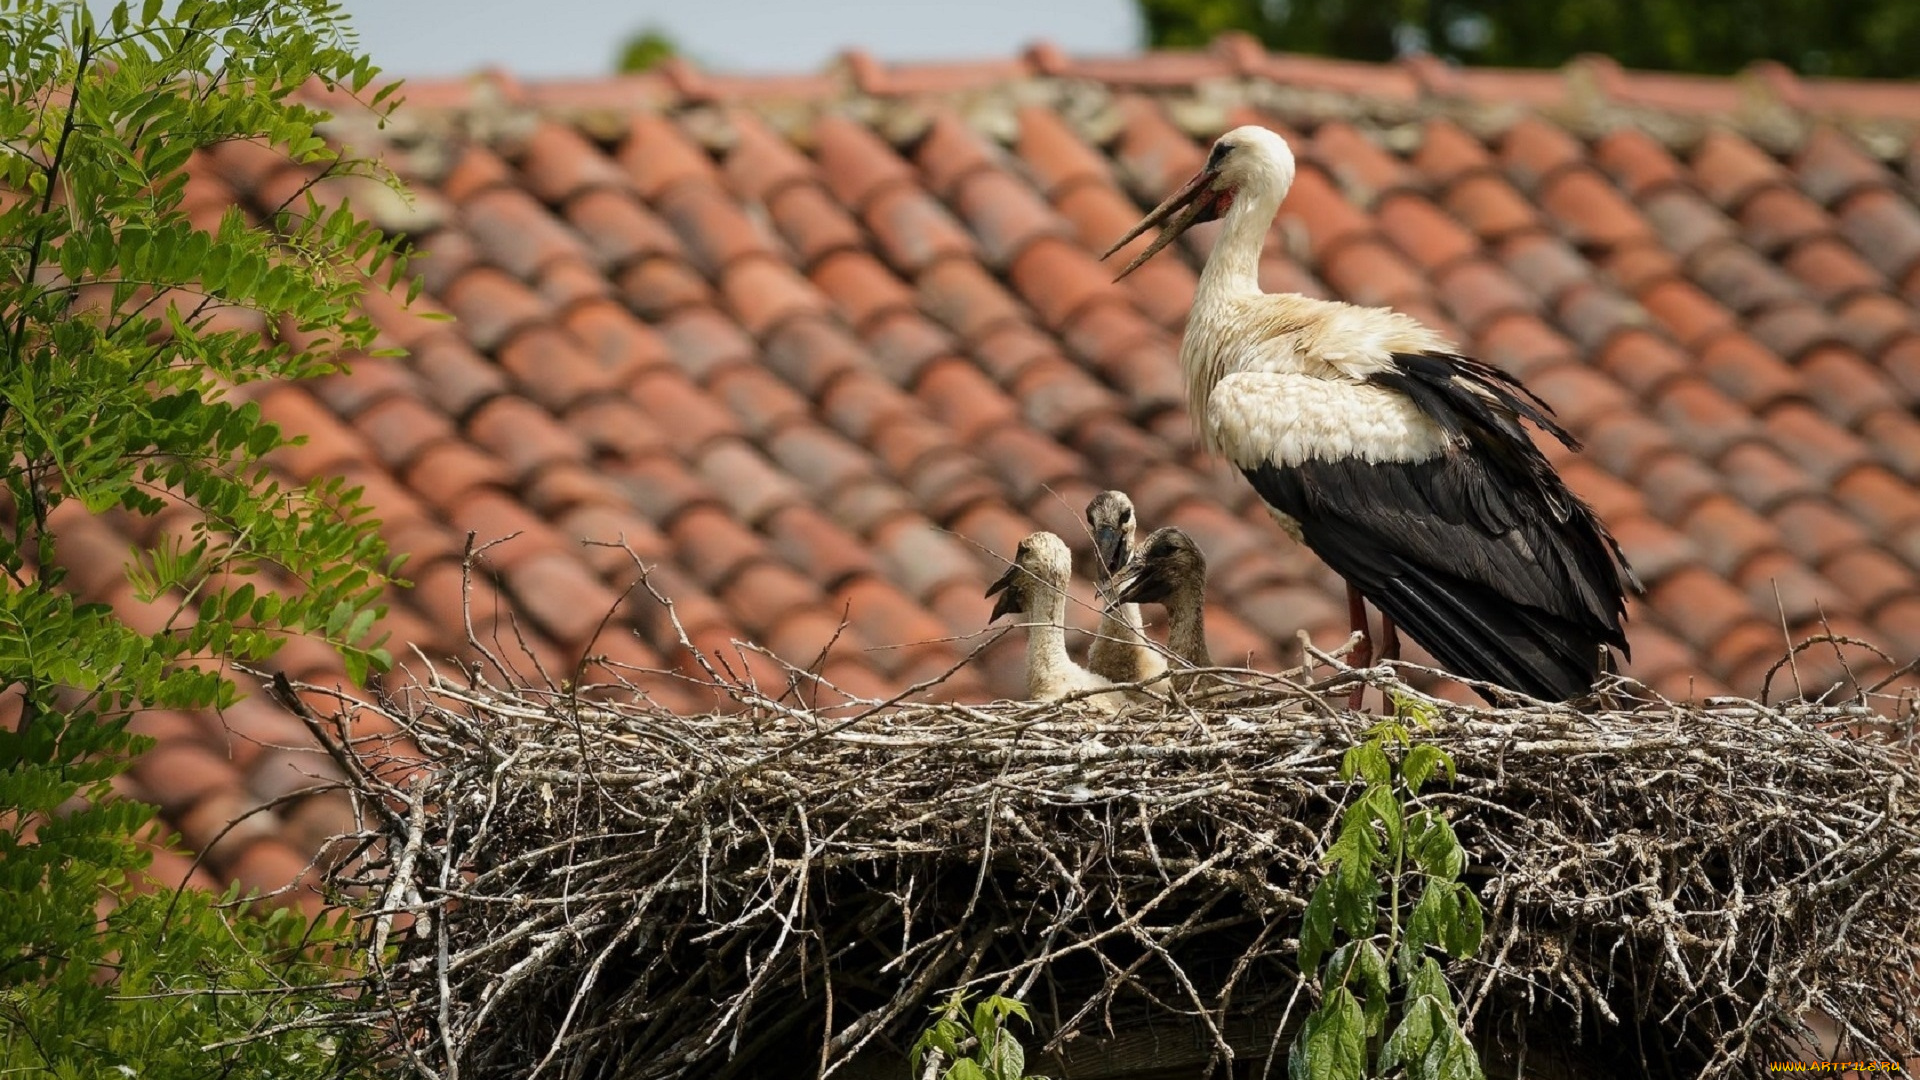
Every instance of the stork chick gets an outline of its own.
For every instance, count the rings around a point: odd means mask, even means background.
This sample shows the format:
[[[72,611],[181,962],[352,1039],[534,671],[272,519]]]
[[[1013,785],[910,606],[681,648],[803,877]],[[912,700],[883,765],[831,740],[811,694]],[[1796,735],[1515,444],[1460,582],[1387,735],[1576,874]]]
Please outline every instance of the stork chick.
[[[1120,274],[1122,278],[1196,222],[1225,219],[1200,278],[1180,353],[1195,430],[1207,448],[1235,465],[1266,502],[1278,522],[1346,579],[1355,631],[1366,631],[1364,599],[1380,609],[1390,649],[1396,623],[1448,670],[1545,700],[1584,696],[1617,649],[1627,655],[1625,595],[1641,587],[1598,515],[1568,488],[1522,426],[1525,420],[1577,450],[1544,403],[1506,372],[1466,356],[1443,336],[1400,312],[1260,290],[1258,272],[1265,235],[1295,177],[1295,158],[1284,137],[1262,127],[1243,125],[1216,140],[1202,170],[1134,227],[1106,255],[1154,226],[1161,232]],[[1356,667],[1370,663],[1370,648],[1355,654]]]
[[[1205,611],[1206,558],[1190,535],[1176,527],[1164,527],[1150,534],[1126,566],[1117,573],[1110,586],[1113,603],[1160,603],[1169,611],[1169,650],[1189,668],[1209,668],[1214,666],[1206,640]],[[1191,690],[1198,676],[1180,671],[1170,678],[1175,690],[1183,694]]]
[[[1064,541],[1051,532],[1037,531],[1021,541],[1006,572],[985,590],[988,597],[999,595],[989,622],[1014,612],[1027,616],[1027,692],[1030,700],[1053,701],[1077,692],[1109,688],[1114,684],[1075,663],[1068,654],[1064,634],[1068,586],[1071,574],[1071,554]],[[1117,712],[1126,702],[1121,692],[1092,695],[1084,700],[1103,712]]]
[[[1154,678],[1167,670],[1166,658],[1146,636],[1138,604],[1128,602],[1107,604],[1089,652],[1087,666],[1093,673],[1116,683],[1135,683]],[[1103,579],[1108,581],[1132,558],[1137,529],[1133,504],[1125,493],[1110,489],[1095,496],[1086,507],[1086,520],[1097,552]]]

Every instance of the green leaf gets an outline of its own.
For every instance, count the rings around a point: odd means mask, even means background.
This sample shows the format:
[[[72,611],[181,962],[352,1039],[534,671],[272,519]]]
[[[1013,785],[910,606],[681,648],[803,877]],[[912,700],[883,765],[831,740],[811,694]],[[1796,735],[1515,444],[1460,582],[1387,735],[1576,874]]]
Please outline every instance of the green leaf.
[[[1412,1075],[1417,1080],[1483,1080],[1483,1074],[1474,1050],[1452,1018],[1448,1016],[1445,1028],[1439,1031]]]
[[[1325,998],[1320,1008],[1308,1017],[1290,1050],[1289,1059],[1289,1080],[1365,1080],[1365,1026],[1360,1006],[1352,994],[1342,986]]]
[[[1370,940],[1358,943],[1351,983],[1359,984],[1367,1037],[1371,1038],[1379,1034],[1384,1024],[1390,1001],[1390,985],[1388,967],[1385,957]]]
[[[1463,959],[1476,955],[1479,951],[1484,936],[1484,914],[1481,904],[1470,888],[1462,884],[1454,883],[1456,910],[1455,916],[1444,929],[1441,945],[1455,959]]]
[[[989,1073],[998,1080],[1023,1080],[1025,1061],[1024,1051],[1018,1040],[1002,1027],[993,1039],[987,1059],[983,1064]]]
[[[1438,1002],[1430,997],[1418,997],[1407,1007],[1401,1020],[1382,1045],[1378,1063],[1380,1072],[1384,1074],[1405,1065],[1421,1063],[1433,1044],[1436,1034],[1446,1023],[1446,1018]]]
[[[1411,835],[1407,854],[1421,872],[1443,880],[1456,880],[1464,868],[1465,854],[1447,820],[1435,811],[1423,810],[1417,812],[1409,822]]]
[[[1370,785],[1385,785],[1391,782],[1391,765],[1384,751],[1377,742],[1369,741],[1352,746],[1343,756],[1339,773],[1340,779],[1350,781],[1356,775],[1360,776]]]
[[[1410,793],[1417,795],[1426,782],[1438,770],[1443,771],[1449,782],[1455,777],[1455,767],[1452,758],[1439,748],[1424,742],[1411,747],[1402,762],[1401,767],[1402,776]]]
[[[1451,991],[1439,964],[1431,957],[1424,957],[1408,983],[1407,1000],[1411,1001],[1424,996],[1446,1003],[1450,1010],[1452,1003]]]
[[[1303,974],[1317,970],[1321,958],[1332,945],[1334,925],[1333,894],[1335,887],[1333,879],[1329,877],[1317,882],[1305,910],[1300,937],[1299,965]]]

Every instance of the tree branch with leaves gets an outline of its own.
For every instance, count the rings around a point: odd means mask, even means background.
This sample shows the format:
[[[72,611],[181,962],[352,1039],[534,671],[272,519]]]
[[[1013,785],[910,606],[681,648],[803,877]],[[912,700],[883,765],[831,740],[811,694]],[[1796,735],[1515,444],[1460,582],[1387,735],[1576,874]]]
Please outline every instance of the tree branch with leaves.
[[[307,1031],[327,1010],[302,988],[330,984],[347,927],[192,894],[169,901],[134,887],[147,861],[154,809],[115,795],[110,782],[148,742],[127,730],[139,709],[219,707],[238,693],[227,665],[267,660],[293,634],[326,640],[356,679],[390,662],[371,634],[396,568],[357,493],[336,479],[294,484],[275,476],[267,455],[297,440],[232,391],[249,383],[317,376],[374,347],[375,329],[355,305],[364,287],[404,289],[406,258],[396,242],[343,206],[323,206],[309,187],[258,222],[233,206],[210,221],[188,212],[189,164],[198,152],[239,140],[269,146],[316,175],[386,175],[329,145],[317,129],[325,116],[298,96],[309,82],[346,91],[383,119],[397,100],[357,47],[340,5],[322,0],[148,0],[99,12],[73,0],[0,0],[6,74],[0,81],[0,576],[0,677],[22,718],[0,738],[0,888],[13,902],[1,907],[0,1064],[11,1070],[177,1076],[332,1073],[354,1041]],[[170,612],[158,629],[138,627],[68,581],[78,559],[60,523],[111,512],[128,521],[185,508],[178,527],[130,548],[124,569],[135,597]]]

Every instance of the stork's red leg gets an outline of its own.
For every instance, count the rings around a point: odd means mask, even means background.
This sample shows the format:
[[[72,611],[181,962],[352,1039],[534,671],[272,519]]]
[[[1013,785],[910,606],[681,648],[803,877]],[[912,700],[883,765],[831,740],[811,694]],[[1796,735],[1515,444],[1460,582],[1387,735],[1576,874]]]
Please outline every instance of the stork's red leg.
[[[1364,598],[1356,588],[1349,583],[1347,590],[1351,630],[1363,635],[1347,659],[1352,667],[1366,667],[1372,663],[1372,648],[1368,627]],[[1358,710],[1362,707],[1365,689],[1364,684],[1352,690],[1349,699],[1349,709]]]
[[[1382,639],[1381,660],[1386,661],[1396,661],[1400,659],[1400,639],[1397,626],[1390,617],[1383,612],[1381,616],[1382,629],[1381,634]]]

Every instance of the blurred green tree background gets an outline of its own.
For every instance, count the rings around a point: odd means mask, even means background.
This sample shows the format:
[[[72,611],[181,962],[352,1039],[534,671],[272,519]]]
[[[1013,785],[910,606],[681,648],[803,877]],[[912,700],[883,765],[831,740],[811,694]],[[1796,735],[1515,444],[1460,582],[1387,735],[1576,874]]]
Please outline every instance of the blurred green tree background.
[[[1368,0],[1139,0],[1151,45],[1197,47],[1225,30],[1244,30],[1275,50],[1378,61],[1417,49],[1472,65],[1553,67],[1583,53],[1604,54],[1631,68],[1726,74],[1762,59],[1774,59],[1802,74],[1910,79],[1920,74],[1920,0],[1402,0],[1384,4]]]

